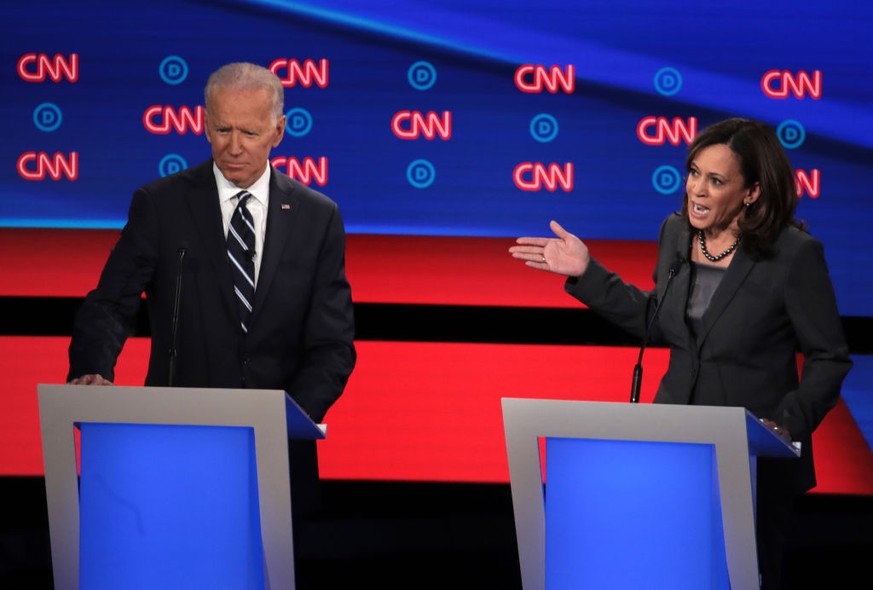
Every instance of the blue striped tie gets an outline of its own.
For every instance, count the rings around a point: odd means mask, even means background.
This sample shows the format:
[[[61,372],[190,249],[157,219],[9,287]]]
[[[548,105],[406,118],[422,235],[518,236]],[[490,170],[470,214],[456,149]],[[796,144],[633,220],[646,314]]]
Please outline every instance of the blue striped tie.
[[[242,191],[234,197],[239,199],[238,204],[232,215],[227,235],[227,249],[234,281],[234,290],[238,305],[242,330],[247,333],[247,322],[251,313],[255,289],[254,276],[255,234],[253,218],[245,205],[247,201],[252,195],[246,191]]]

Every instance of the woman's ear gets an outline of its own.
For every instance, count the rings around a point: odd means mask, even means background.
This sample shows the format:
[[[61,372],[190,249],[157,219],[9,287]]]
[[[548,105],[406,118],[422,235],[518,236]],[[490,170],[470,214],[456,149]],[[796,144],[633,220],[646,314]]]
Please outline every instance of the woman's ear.
[[[760,196],[760,183],[756,182],[748,189],[747,194],[744,198],[744,206],[750,206],[758,200]]]

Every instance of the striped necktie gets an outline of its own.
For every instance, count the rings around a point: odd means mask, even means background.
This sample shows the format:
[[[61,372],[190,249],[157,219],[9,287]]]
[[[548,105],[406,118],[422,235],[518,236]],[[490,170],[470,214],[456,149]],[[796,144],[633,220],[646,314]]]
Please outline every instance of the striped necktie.
[[[255,232],[253,219],[245,204],[252,195],[246,191],[242,191],[234,197],[239,199],[237,206],[232,215],[227,235],[227,251],[231,265],[234,283],[234,290],[238,305],[242,330],[247,333],[247,322],[251,313],[255,287],[254,278]]]

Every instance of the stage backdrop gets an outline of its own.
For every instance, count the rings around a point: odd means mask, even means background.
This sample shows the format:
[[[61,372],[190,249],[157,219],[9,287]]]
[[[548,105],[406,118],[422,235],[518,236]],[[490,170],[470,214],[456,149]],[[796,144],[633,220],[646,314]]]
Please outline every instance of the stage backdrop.
[[[543,235],[551,218],[592,243],[592,250],[628,278],[647,288],[659,224],[682,203],[685,148],[700,129],[729,115],[758,118],[774,126],[796,169],[798,213],[824,245],[843,317],[873,317],[871,254],[860,242],[873,223],[866,181],[873,172],[873,81],[869,74],[873,6],[844,0],[782,1],[739,0],[719,7],[677,0],[571,1],[233,1],[66,2],[8,3],[0,10],[3,141],[0,145],[0,222],[4,268],[0,297],[81,297],[94,283],[136,186],[203,161],[209,154],[203,127],[203,86],[209,73],[228,61],[251,61],[273,69],[286,87],[287,128],[284,141],[273,153],[273,165],[338,201],[349,232],[349,273],[357,303],[557,308],[576,305],[561,293],[560,282],[513,264],[505,252],[516,235]],[[362,343],[359,368],[334,414],[337,424],[324,448],[325,473],[333,477],[469,480],[505,479],[499,427],[485,443],[478,428],[499,418],[499,395],[623,399],[636,352],[627,347],[526,348],[521,345],[373,342]],[[31,428],[37,380],[61,381],[66,371],[62,328],[58,341],[5,331],[2,344],[40,356],[41,370],[24,376],[19,390],[2,392],[5,437]],[[854,379],[840,408],[842,427],[858,447],[835,444],[818,457],[820,464],[849,454],[861,481],[873,480],[870,456],[871,387]],[[374,414],[394,416],[393,439],[343,438],[344,423],[366,422]],[[400,458],[411,425],[430,424],[442,444],[437,451]],[[40,464],[4,457],[0,473],[39,473]],[[646,374],[652,392],[664,359],[654,350]],[[549,377],[538,363],[559,354],[562,369]],[[4,375],[14,373],[20,354],[3,356]],[[444,395],[437,408],[409,401]],[[445,467],[463,459],[473,467],[461,473]],[[477,469],[477,457],[495,467],[496,471]],[[477,391],[491,401],[470,404]],[[495,375],[524,375],[504,383]]]

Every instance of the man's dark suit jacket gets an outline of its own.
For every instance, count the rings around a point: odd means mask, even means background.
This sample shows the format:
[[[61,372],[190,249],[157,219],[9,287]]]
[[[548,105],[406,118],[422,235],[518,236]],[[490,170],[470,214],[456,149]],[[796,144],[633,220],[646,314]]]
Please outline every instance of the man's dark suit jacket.
[[[654,292],[646,292],[627,284],[594,260],[583,275],[566,281],[566,290],[593,310],[643,340],[648,320],[661,298],[661,308],[648,337],[650,343],[670,347],[670,361],[655,398],[656,403],[689,404],[744,407],[760,418],[771,419],[790,431],[793,440],[802,442],[802,458],[788,469],[794,482],[788,486],[802,491],[815,485],[811,434],[838,399],[843,378],[852,367],[821,243],[797,228],[784,229],[768,254],[757,260],[737,249],[703,317],[703,330],[696,339],[685,320],[691,282],[690,251],[691,237],[686,221],[675,213],[661,226]],[[803,354],[802,376],[798,380],[797,353]],[[675,272],[667,291],[670,268]]]
[[[96,373],[113,380],[115,361],[134,323],[143,291],[146,295],[152,340],[146,385],[168,385],[175,283],[182,267],[181,293],[177,332],[177,355],[174,386],[186,387],[285,389],[315,421],[321,421],[329,407],[341,394],[355,363],[353,307],[345,270],[345,233],[338,206],[325,196],[272,169],[264,251],[247,336],[241,331],[226,248],[218,194],[211,161],[146,185],[135,192],[126,225],[105,266],[97,288],[88,295],[76,319],[70,350],[70,377]]]

